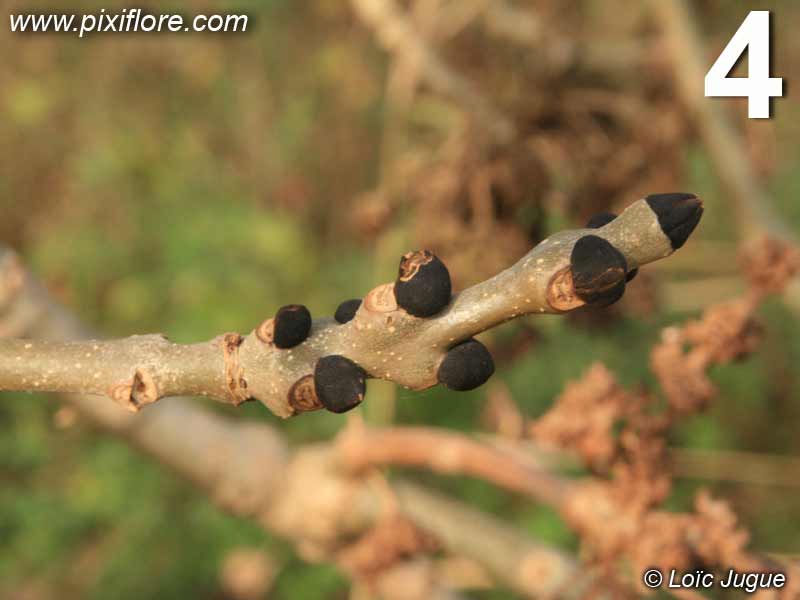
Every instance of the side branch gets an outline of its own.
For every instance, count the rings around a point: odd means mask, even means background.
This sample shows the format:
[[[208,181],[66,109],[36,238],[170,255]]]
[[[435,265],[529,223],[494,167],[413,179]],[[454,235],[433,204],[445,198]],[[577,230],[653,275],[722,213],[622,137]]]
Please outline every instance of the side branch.
[[[0,343],[0,391],[51,391],[105,394],[135,410],[164,396],[201,395],[234,404],[257,398],[279,417],[324,407],[337,413],[351,409],[364,399],[364,380],[368,377],[390,380],[419,391],[440,383],[457,390],[473,389],[487,380],[495,369],[488,351],[471,337],[504,322],[527,314],[564,313],[586,305],[605,306],[619,299],[639,266],[667,257],[682,246],[700,219],[703,204],[692,194],[659,194],[635,202],[618,217],[588,224],[588,228],[562,231],[541,242],[513,266],[487,280],[452,296],[448,269],[427,250],[404,255],[397,281],[376,287],[363,299],[342,303],[334,318],[313,319],[303,305],[286,306],[248,335],[228,334],[209,342],[190,345],[175,345],[157,334],[107,342],[51,343],[8,340]]]
[[[358,472],[386,465],[398,465],[422,468],[445,474],[466,474],[492,483],[503,489],[524,494],[547,505],[557,506],[564,502],[571,487],[569,482],[548,472],[518,460],[511,453],[468,438],[464,435],[434,428],[422,427],[399,427],[371,430],[360,424],[348,426],[339,436],[336,445],[340,459],[346,469]]]

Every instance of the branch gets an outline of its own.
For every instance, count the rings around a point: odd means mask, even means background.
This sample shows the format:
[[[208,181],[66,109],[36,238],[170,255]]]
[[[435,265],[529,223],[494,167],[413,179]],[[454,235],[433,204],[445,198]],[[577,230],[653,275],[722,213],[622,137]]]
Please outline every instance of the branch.
[[[616,218],[601,227],[562,231],[541,242],[512,267],[451,297],[449,273],[440,260],[426,251],[404,255],[397,282],[372,289],[363,301],[345,302],[337,311],[337,320],[325,318],[312,321],[305,307],[285,307],[245,337],[230,332],[209,342],[187,345],[174,344],[158,335],[136,336],[122,340],[77,342],[0,341],[0,390],[106,394],[134,411],[165,396],[200,395],[233,404],[256,398],[281,418],[323,407],[338,413],[354,407],[363,399],[365,377],[386,379],[418,391],[440,383],[457,390],[471,389],[483,383],[495,370],[489,354],[472,336],[507,321],[528,314],[560,314],[588,305],[605,306],[621,298],[626,282],[639,266],[665,257],[682,246],[700,219],[703,203],[691,194],[660,194],[637,201]]]
[[[217,375],[225,372],[224,358],[226,338],[211,343],[183,346],[171,343],[162,336],[155,334],[110,341],[95,340],[62,342],[16,339],[0,339],[0,389],[13,389],[16,385],[29,390],[42,391],[109,395],[115,400],[136,410],[160,397],[193,394],[206,395],[210,394],[236,402],[235,388],[224,387],[225,379]]]
[[[515,590],[529,597],[575,599],[589,597],[588,593],[599,577],[586,565],[579,567],[567,556],[539,543],[521,540],[515,528],[507,525],[500,525],[491,517],[440,495],[432,493],[410,483],[396,482],[394,488],[404,512],[422,528],[431,531],[436,531],[439,539],[446,546],[459,548],[462,555],[476,560],[485,565],[501,580],[507,583]],[[612,595],[593,589],[596,598],[606,598]]]
[[[797,253],[790,245],[768,245],[761,251],[742,259],[753,285],[744,297],[707,310],[701,320],[666,329],[651,355],[652,368],[663,389],[669,407],[661,414],[649,410],[654,398],[645,391],[629,392],[619,385],[613,375],[601,365],[595,365],[582,380],[567,386],[548,413],[527,427],[539,442],[567,448],[578,454],[597,475],[579,481],[564,481],[505,449],[487,447],[464,436],[431,428],[366,429],[354,426],[340,436],[337,447],[342,463],[356,470],[381,466],[417,466],[443,473],[458,473],[479,477],[511,491],[520,492],[552,506],[579,535],[600,564],[614,567],[622,557],[633,565],[632,573],[641,573],[649,566],[686,569],[699,560],[708,567],[735,568],[741,571],[782,570],[796,577],[794,566],[782,568],[767,556],[745,549],[749,538],[725,503],[713,500],[706,492],[697,495],[693,512],[677,513],[657,508],[669,492],[670,480],[665,442],[670,429],[679,419],[702,410],[716,393],[707,373],[712,366],[735,360],[753,351],[758,339],[752,316],[768,292],[778,292],[797,270]],[[795,598],[796,589],[781,590],[780,597]],[[506,405],[503,410],[515,412],[516,407]],[[514,427],[518,435],[526,427]]]
[[[519,460],[516,455],[471,439],[464,435],[434,428],[422,427],[397,427],[378,429],[367,428],[360,424],[350,426],[339,435],[336,446],[343,465],[356,472],[387,465],[414,466],[445,474],[465,474],[490,482],[499,487],[514,492],[524,494],[547,505],[557,506],[564,501],[570,487],[567,481],[550,473]]]
[[[336,550],[338,543],[362,532],[387,513],[397,511],[434,536],[452,554],[472,557],[490,570],[500,580],[529,597],[542,597],[570,582],[565,598],[578,597],[571,591],[585,589],[592,578],[566,554],[537,543],[494,518],[422,488],[400,482],[392,488],[377,484],[375,479],[354,478],[337,467],[336,451],[327,444],[306,447],[291,454],[283,437],[271,425],[233,422],[180,398],[159,405],[134,417],[106,402],[99,402],[94,397],[74,394],[62,396],[92,422],[118,436],[208,492],[213,503],[231,513],[255,519],[265,529],[289,539],[305,554],[323,548]],[[22,267],[14,254],[0,248],[0,332],[12,327],[15,334],[56,339],[90,337],[92,333],[49,297],[43,286]],[[485,542],[498,538],[497,553],[487,557]],[[318,552],[316,558],[332,558]]]
[[[800,458],[795,456],[763,454],[745,451],[708,450],[684,448],[672,448],[669,453],[673,471],[678,477],[754,485],[796,487],[800,486],[796,473],[800,472]]]

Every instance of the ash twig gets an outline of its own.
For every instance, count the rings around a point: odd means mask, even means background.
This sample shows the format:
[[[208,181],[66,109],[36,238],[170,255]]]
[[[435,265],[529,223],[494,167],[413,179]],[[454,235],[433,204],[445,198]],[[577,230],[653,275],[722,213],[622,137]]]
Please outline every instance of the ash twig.
[[[407,287],[423,276],[435,279],[448,272],[426,253],[405,255],[403,264],[410,271],[402,273],[396,284],[383,284],[369,292],[351,320],[342,324],[328,317],[312,321],[307,339],[292,347],[278,347],[274,341],[276,333],[295,326],[291,313],[279,312],[245,336],[230,332],[208,342],[184,345],[172,343],[157,334],[110,341],[62,342],[8,339],[0,340],[0,390],[105,394],[134,410],[167,396],[200,395],[236,405],[247,399],[257,399],[281,418],[323,405],[326,401],[313,374],[323,358],[336,357],[362,375],[349,386],[332,385],[331,391],[351,390],[346,409],[363,399],[363,377],[390,380],[411,389],[421,390],[462,375],[460,368],[443,380],[439,372],[450,350],[480,333],[512,319],[529,314],[561,314],[591,303],[602,306],[619,298],[624,290],[626,272],[668,256],[683,244],[702,214],[702,203],[691,194],[663,194],[639,200],[603,228],[564,230],[542,241],[515,264],[491,278],[453,295],[449,302],[438,291],[434,303],[423,297],[426,316],[435,308],[434,316],[416,317],[398,305],[405,299],[395,292],[395,285]],[[411,288],[412,296],[431,288],[431,281]],[[486,364],[483,371],[487,378],[495,367]]]

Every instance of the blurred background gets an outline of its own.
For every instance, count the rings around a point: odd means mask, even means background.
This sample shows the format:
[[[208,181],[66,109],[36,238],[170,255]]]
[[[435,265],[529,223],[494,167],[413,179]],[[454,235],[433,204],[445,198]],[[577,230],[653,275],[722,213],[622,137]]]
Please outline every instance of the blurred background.
[[[548,1],[411,0],[396,5],[453,78],[438,78],[421,59],[381,47],[379,28],[358,15],[360,2],[267,0],[258,3],[194,1],[191,13],[244,12],[251,16],[248,33],[159,35],[19,35],[0,28],[0,239],[17,250],[58,299],[109,337],[159,331],[178,342],[206,340],[225,331],[248,331],[282,304],[302,302],[316,315],[331,314],[341,300],[361,296],[378,283],[394,279],[399,255],[410,248],[429,247],[445,259],[457,290],[498,272],[555,229],[581,226],[595,212],[620,209],[650,192],[691,191],[705,199],[706,214],[693,238],[677,256],[643,269],[620,304],[605,312],[519,319],[486,335],[499,369],[492,384],[463,395],[436,388],[417,394],[371,380],[362,414],[371,423],[427,424],[468,431],[486,429],[487,396],[507,391],[528,417],[542,414],[565,384],[601,358],[626,385],[652,384],[647,352],[661,330],[745,289],[734,261],[741,234],[735,207],[672,75],[675,68],[646,2],[582,0]],[[348,598],[350,584],[333,566],[308,564],[255,524],[220,513],[202,494],[125,445],[97,431],[52,396],[4,395],[0,409],[0,598],[237,598],[231,579],[256,569],[264,581],[259,595],[274,598]],[[712,372],[721,394],[708,412],[682,423],[671,444],[725,457],[733,450],[766,462],[799,453],[800,320],[779,297],[761,309],[767,335],[756,356]],[[800,6],[788,0],[758,4],[773,11],[773,75],[783,77],[788,97],[774,102],[771,120],[748,120],[746,99],[708,100],[729,119],[744,142],[741,148],[780,218],[790,229],[800,227],[800,121],[793,76],[800,73]],[[729,500],[760,551],[782,555],[800,553],[800,477],[754,483],[707,471],[680,473],[669,506],[683,508],[701,483]],[[520,530],[572,550],[578,542],[554,512],[475,480],[419,473],[416,478],[513,522]],[[707,69],[752,7],[733,0],[691,2]],[[283,429],[294,444],[331,438],[346,420],[321,411],[281,423],[262,407],[251,403],[238,408],[208,406],[239,419],[265,420]],[[0,1],[1,14],[51,8],[53,3]],[[184,2],[143,3],[151,12],[187,11]],[[512,593],[487,589],[474,597],[510,598]],[[69,11],[95,10],[97,3],[74,2]],[[101,6],[111,12],[129,5],[110,0]]]

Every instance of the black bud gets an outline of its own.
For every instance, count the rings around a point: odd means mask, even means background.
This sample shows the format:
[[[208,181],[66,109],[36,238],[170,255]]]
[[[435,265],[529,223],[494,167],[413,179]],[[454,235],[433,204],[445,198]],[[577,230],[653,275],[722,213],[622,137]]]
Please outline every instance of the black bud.
[[[310,313],[306,307],[302,305],[287,305],[279,309],[274,318],[274,326],[273,341],[276,347],[284,349],[296,346],[304,341],[308,336],[312,325],[312,321]]]
[[[702,201],[693,194],[687,193],[650,194],[645,199],[650,207],[657,216],[660,227],[670,240],[672,247],[676,250],[683,245],[698,223],[703,213]]]
[[[609,212],[601,212],[590,218],[585,227],[593,229],[603,227],[617,218],[616,214]],[[638,273],[638,268],[627,271],[626,278],[626,282],[632,281]]]
[[[362,302],[361,299],[351,299],[343,302],[338,306],[333,317],[338,323],[343,324],[348,322],[353,319]]]
[[[604,226],[616,219],[616,214],[609,212],[601,212],[591,217],[587,223],[585,227],[593,229],[599,228]]]
[[[577,296],[588,304],[599,306],[608,306],[621,298],[624,292],[626,279],[627,265],[625,258],[614,246],[604,239],[593,235],[588,235],[579,239],[575,244],[572,251],[570,261],[574,289]]]
[[[438,381],[448,388],[457,391],[467,391],[478,387],[487,381],[495,371],[493,359],[487,348],[480,342],[474,339],[469,339],[451,348],[440,365],[437,373]]]
[[[395,283],[394,290],[398,305],[412,315],[419,317],[427,317],[437,314],[451,301],[451,283],[449,271],[441,260],[428,250],[408,252],[401,258],[398,278]]]
[[[318,360],[314,373],[314,384],[317,397],[324,407],[328,410],[335,413],[344,413],[354,408],[363,401],[366,387],[366,373],[355,363],[342,355],[329,355]]]

